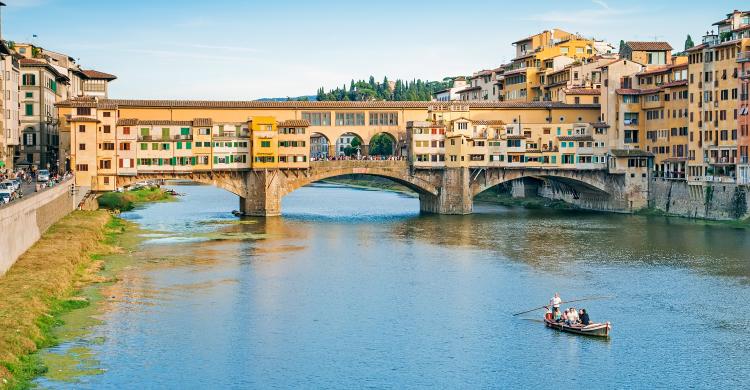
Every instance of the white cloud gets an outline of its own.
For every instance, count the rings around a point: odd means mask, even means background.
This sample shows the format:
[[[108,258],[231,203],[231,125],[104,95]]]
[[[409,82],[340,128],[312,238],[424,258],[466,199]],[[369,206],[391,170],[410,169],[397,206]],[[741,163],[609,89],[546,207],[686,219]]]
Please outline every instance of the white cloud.
[[[596,4],[601,6],[602,8],[606,9],[610,9],[609,5],[605,2],[602,0],[592,0],[592,2]]]

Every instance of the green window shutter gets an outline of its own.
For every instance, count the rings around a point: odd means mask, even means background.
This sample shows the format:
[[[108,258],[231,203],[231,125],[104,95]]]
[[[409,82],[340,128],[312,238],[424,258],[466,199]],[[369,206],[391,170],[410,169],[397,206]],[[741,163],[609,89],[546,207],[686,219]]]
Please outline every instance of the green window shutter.
[[[177,158],[173,157],[171,159],[171,165],[176,165],[176,159]]]
[[[157,143],[153,143],[152,146],[152,150],[159,150],[159,144]]]
[[[213,160],[214,164],[217,164],[218,162],[218,157],[216,156],[214,156]]]
[[[197,158],[196,157],[192,157],[190,158],[191,162],[191,165],[194,165],[192,166],[196,165],[197,161]]]
[[[148,136],[149,134],[149,129],[147,128],[141,128],[141,136]]]
[[[169,137],[169,128],[162,128],[162,138],[164,139],[168,139]]]
[[[143,150],[147,150],[148,146],[149,145],[145,143],[141,143],[140,145],[140,149]]]
[[[191,150],[192,148],[192,143],[190,142],[186,142],[186,149]]]
[[[30,116],[34,115],[34,109],[33,104],[26,104],[25,107],[25,112],[26,116]]]
[[[163,165],[163,160],[162,158],[158,158],[158,165],[161,166]]]
[[[185,136],[190,135],[190,128],[181,128],[181,135]]]
[[[177,149],[180,150],[182,149],[182,142],[177,142]]]

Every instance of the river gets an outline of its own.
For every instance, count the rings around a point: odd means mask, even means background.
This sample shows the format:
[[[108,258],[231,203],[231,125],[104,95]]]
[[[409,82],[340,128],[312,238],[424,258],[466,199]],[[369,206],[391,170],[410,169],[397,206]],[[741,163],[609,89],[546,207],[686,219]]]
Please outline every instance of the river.
[[[422,216],[416,199],[396,193],[355,189],[331,185],[313,185],[286,196],[281,218],[239,220],[229,213],[238,206],[236,196],[208,186],[177,186],[176,191],[187,194],[177,202],[152,204],[122,215],[150,231],[132,256],[136,260],[119,273],[120,281],[107,289],[92,329],[42,354],[49,362],[54,356],[84,350],[81,374],[62,380],[50,374],[36,381],[41,387],[81,389],[214,388],[526,388],[541,386],[593,388],[710,388],[747,386],[750,370],[750,231],[688,220],[570,211],[530,210],[478,204],[472,216]],[[596,321],[612,321],[613,333],[608,341],[552,332],[537,321],[542,312],[515,317],[510,314],[547,303],[556,290],[565,298],[608,295],[616,298],[582,303]]]

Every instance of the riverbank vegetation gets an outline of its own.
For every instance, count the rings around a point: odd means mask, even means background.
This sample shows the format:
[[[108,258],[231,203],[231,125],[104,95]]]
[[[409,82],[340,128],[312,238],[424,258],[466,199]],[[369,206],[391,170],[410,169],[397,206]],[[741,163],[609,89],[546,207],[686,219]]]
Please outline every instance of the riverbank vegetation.
[[[111,210],[128,211],[133,209],[137,204],[149,202],[168,201],[173,199],[173,195],[159,187],[148,187],[131,191],[117,192],[109,192],[104,194],[98,198],[99,207],[104,209]]]
[[[521,198],[513,198],[509,191],[499,188],[486,191],[479,194],[474,198],[475,202],[491,203],[508,207],[522,207],[528,209],[537,209],[546,208],[562,210],[576,209],[576,206],[560,200],[551,199],[538,196],[532,196]]]
[[[56,341],[51,331],[53,327],[60,325],[60,314],[89,305],[89,301],[77,295],[81,288],[89,284],[104,281],[99,272],[103,265],[99,256],[116,251],[115,238],[125,230],[125,223],[105,211],[76,211],[62,219],[50,228],[35,245],[22,255],[5,276],[0,277],[0,363],[0,388],[29,388],[33,378],[45,372],[45,368],[33,353],[39,349],[54,345]]]

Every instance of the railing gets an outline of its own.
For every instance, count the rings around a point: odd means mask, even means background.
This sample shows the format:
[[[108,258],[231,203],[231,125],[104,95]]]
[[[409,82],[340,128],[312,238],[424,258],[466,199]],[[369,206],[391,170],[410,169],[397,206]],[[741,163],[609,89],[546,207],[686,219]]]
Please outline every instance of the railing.
[[[750,61],[750,51],[741,51],[743,52],[739,52],[737,56],[737,61],[740,62],[745,62]]]

